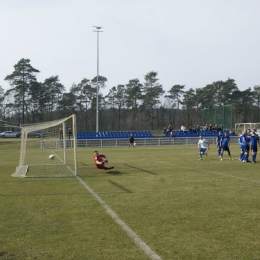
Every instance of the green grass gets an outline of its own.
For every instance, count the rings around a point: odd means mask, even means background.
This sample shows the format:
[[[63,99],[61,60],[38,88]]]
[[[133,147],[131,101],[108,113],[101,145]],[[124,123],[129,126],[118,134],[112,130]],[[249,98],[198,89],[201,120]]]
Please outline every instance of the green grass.
[[[163,259],[220,259],[260,259],[260,239],[259,235],[260,205],[260,183],[259,164],[246,164],[238,161],[239,145],[232,145],[231,150],[235,161],[229,161],[226,154],[222,163],[216,154],[216,148],[212,146],[208,156],[199,161],[197,147],[185,146],[162,147],[110,148],[98,149],[109,157],[109,164],[116,167],[111,171],[97,170],[93,163],[93,152],[95,148],[78,148],[79,168],[79,176],[118,216],[132,230],[155,252]],[[16,178],[10,177],[18,164],[19,154],[19,143],[15,141],[9,142],[5,140],[0,142],[0,259],[104,259],[108,260],[137,259],[150,259],[132,240],[76,178]]]

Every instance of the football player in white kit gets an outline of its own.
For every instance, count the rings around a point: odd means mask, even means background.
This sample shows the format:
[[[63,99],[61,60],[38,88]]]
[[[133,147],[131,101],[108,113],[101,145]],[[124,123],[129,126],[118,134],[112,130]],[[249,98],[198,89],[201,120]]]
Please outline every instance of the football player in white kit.
[[[204,153],[207,157],[207,149],[209,149],[209,144],[207,140],[203,138],[203,136],[201,135],[199,141],[198,140],[199,156],[200,157],[199,160],[202,160],[202,155],[204,155]]]

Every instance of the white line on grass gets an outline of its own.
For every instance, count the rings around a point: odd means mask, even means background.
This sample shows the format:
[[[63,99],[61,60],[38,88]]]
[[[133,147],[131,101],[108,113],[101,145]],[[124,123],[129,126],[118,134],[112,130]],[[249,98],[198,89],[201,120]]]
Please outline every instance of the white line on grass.
[[[156,189],[138,190],[132,190],[132,193],[136,193],[151,192],[169,191],[181,191],[185,190],[206,189],[216,189],[220,188],[217,186],[201,187],[197,186],[194,186],[190,187],[175,188],[163,189]],[[227,186],[223,187],[222,185],[221,189],[239,188],[246,188],[259,187],[259,185],[233,185],[231,186]],[[129,193],[125,191],[98,191],[95,193],[100,194],[107,194],[124,193]]]
[[[127,226],[117,215],[92,189],[78,176],[76,176],[76,177],[81,184],[89,191],[102,206],[106,211],[112,218],[112,219],[124,229],[129,237],[141,248],[150,259],[155,260],[162,260],[156,253],[152,251],[150,247],[138,237],[136,233]]]
[[[200,169],[201,172],[203,172],[215,174],[222,175],[228,177],[239,179],[252,182],[259,183],[260,183],[260,181],[256,180],[254,180],[250,179],[237,176],[231,175],[226,174],[217,172],[211,171]],[[174,166],[176,166],[180,168],[193,169],[195,169],[190,167],[179,165],[174,164]],[[168,164],[172,165],[172,163],[170,163],[163,161],[158,161],[158,163]]]

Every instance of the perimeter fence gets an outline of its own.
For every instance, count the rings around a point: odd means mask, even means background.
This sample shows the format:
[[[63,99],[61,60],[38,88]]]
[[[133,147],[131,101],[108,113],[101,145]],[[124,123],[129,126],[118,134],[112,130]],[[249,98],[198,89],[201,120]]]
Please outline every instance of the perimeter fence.
[[[197,145],[198,143],[199,138],[195,137],[191,137],[189,138],[155,138],[139,139],[135,138],[136,146],[163,146],[184,145]],[[78,148],[95,147],[121,147],[130,145],[128,139],[87,139],[83,140],[78,140],[77,143]],[[208,140],[209,144],[214,145],[216,144],[216,137],[207,137],[206,139]],[[234,137],[230,137],[230,143],[233,144],[237,144],[238,142],[238,138],[239,137],[235,136]]]

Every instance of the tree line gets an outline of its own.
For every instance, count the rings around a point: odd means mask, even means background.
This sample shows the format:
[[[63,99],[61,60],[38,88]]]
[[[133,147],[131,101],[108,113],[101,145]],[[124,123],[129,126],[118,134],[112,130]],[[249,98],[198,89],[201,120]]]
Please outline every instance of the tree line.
[[[239,90],[234,79],[229,78],[225,81],[217,81],[200,88],[191,88],[185,91],[185,85],[174,85],[166,92],[159,81],[158,72],[150,71],[144,77],[143,82],[136,78],[130,79],[128,83],[111,87],[106,96],[99,90],[99,131],[149,130],[162,129],[170,124],[177,128],[184,124],[188,126],[202,124],[202,109],[232,104],[233,110],[233,122],[260,122],[260,86],[249,87],[243,91]],[[49,77],[42,82],[37,81],[37,74],[41,72],[32,66],[29,59],[21,59],[14,66],[14,71],[5,77],[11,87],[5,91],[0,85],[0,105],[2,121],[8,121],[15,125],[43,122],[65,117],[72,114],[76,114],[78,131],[96,131],[96,103],[97,83],[101,90],[106,87],[107,78],[103,76],[95,77],[91,79],[83,78],[80,83],[73,83],[68,92],[60,81],[58,75]]]

